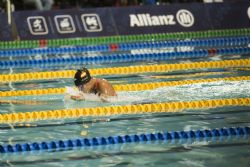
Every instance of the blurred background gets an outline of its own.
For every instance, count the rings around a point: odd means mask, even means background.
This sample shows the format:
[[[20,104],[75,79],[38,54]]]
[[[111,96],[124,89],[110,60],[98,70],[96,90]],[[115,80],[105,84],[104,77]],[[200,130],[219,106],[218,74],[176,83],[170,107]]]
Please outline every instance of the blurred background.
[[[103,7],[112,7],[110,6],[117,7],[131,6],[140,5],[165,5],[173,3],[190,3],[197,2],[201,3],[206,2],[204,3],[219,2],[223,2],[223,0],[11,0],[15,7],[15,10],[47,10],[60,9],[81,8]],[[0,10],[3,12],[4,7],[6,2],[6,0],[0,0]],[[227,2],[230,1],[238,1],[236,0],[226,0]]]

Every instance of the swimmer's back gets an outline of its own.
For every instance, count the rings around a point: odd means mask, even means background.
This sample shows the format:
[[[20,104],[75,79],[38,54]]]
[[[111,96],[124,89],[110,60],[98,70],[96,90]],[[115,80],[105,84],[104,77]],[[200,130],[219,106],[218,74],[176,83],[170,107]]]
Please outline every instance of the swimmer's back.
[[[112,96],[117,96],[117,95],[113,87],[107,80],[103,79],[95,78],[96,80],[96,84],[97,82],[98,88],[99,90],[101,95]]]

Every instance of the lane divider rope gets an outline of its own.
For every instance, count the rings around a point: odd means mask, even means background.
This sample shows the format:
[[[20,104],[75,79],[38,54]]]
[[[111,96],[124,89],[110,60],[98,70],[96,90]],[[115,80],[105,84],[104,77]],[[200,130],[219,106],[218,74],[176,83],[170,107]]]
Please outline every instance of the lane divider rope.
[[[52,65],[64,65],[71,64],[69,65],[86,64],[84,65],[91,64],[113,63],[122,62],[130,62],[145,61],[152,60],[156,61],[165,60],[177,59],[190,58],[199,58],[206,57],[218,54],[220,55],[245,54],[250,54],[250,48],[248,47],[237,47],[235,48],[229,48],[207,49],[202,49],[190,51],[168,52],[156,53],[134,54],[117,54],[109,55],[93,56],[95,57],[89,56],[90,57],[84,56],[78,56],[66,58],[61,57],[44,59],[38,59],[40,60],[34,59],[30,60],[30,59],[23,60],[0,61],[0,68],[3,69],[9,68],[38,67],[44,67]]]
[[[102,75],[109,75],[132,74],[141,73],[164,72],[168,72],[180,70],[189,70],[193,69],[210,68],[215,68],[238,67],[250,67],[250,59],[240,59],[236,60],[231,60],[213,61],[195,62],[189,63],[167,64],[154,65],[136,66],[118,67],[108,68],[90,69],[90,71],[91,75],[95,76]],[[54,71],[25,73],[9,74],[4,74],[0,75],[0,83],[3,82],[13,82],[22,81],[48,79],[69,78],[73,78],[76,71],[74,70],[65,70],[63,71]]]
[[[123,84],[115,85],[113,86],[116,91],[135,91],[150,90],[162,87],[171,86],[177,86],[190,84],[203,83],[213,82],[220,81],[233,81],[250,80],[250,76],[243,76],[239,77],[235,77],[215,78],[206,79],[192,80],[183,80],[179,81],[159,82],[146,83],[132,84],[127,84],[121,85]],[[18,90],[4,91],[0,91],[0,97],[15,96],[37,95],[57,94],[63,94],[66,92],[66,88],[49,88],[47,89],[42,89],[22,90]]]
[[[232,127],[228,128],[224,127],[223,128],[207,129],[196,130],[184,131],[172,131],[160,132],[144,134],[135,134],[121,135],[105,137],[82,138],[65,140],[51,141],[36,142],[11,145],[10,144],[0,145],[0,153],[12,153],[36,151],[58,151],[69,150],[74,148],[85,147],[102,146],[107,145],[137,143],[143,143],[153,141],[165,141],[170,142],[176,140],[182,140],[188,142],[188,139],[198,140],[205,139],[211,139],[214,141],[222,141],[223,137],[238,137],[239,139],[244,136],[250,135],[250,127],[246,126],[247,127]]]
[[[49,40],[45,39],[39,40],[30,40],[14,41],[10,41],[0,42],[0,49],[5,49],[28,48],[48,47],[69,46],[73,46],[80,45],[78,46],[87,45],[92,45],[122,43],[132,42],[147,41],[171,40],[190,39],[201,38],[224,37],[241,36],[245,36],[250,34],[250,29],[246,28],[242,28],[244,29],[233,29],[213,30],[201,31],[191,32],[187,32],[165,33],[152,34],[132,35],[117,36],[99,37],[81,38],[59,39],[53,39]]]
[[[167,41],[157,41],[151,42],[151,41],[132,43],[127,43],[108,45],[83,46],[58,47],[46,48],[30,49],[8,50],[0,50],[0,57],[19,56],[23,56],[28,55],[30,56],[40,54],[44,55],[49,54],[66,54],[73,53],[92,52],[97,52],[120,51],[125,51],[135,49],[155,48],[178,47],[184,46],[195,47],[214,47],[214,46],[218,47],[227,46],[231,47],[236,46],[241,46],[248,45],[250,41],[250,37],[232,37],[228,38],[217,38],[203,39],[189,40]]]
[[[203,77],[213,75],[230,75],[234,73],[235,73],[237,72],[223,71],[216,71],[214,72],[204,72],[192,73],[188,74],[182,73],[184,74],[170,75],[156,75],[144,76],[147,78],[165,79],[172,79],[183,78],[188,80],[189,78],[198,77]],[[111,83],[116,82],[120,83],[118,82],[120,81],[110,81]]]
[[[237,98],[233,99],[225,99],[203,100],[197,101],[175,102],[156,103],[148,104],[127,105],[123,106],[109,106],[105,107],[87,108],[66,109],[58,110],[42,111],[24,112],[20,113],[0,114],[0,123],[3,124],[38,121],[41,120],[55,119],[76,118],[90,116],[106,116],[126,114],[135,114],[165,112],[179,112],[185,109],[191,109],[212,108],[230,106],[250,106],[250,98]]]
[[[236,68],[236,70],[249,71],[250,71],[250,68]]]

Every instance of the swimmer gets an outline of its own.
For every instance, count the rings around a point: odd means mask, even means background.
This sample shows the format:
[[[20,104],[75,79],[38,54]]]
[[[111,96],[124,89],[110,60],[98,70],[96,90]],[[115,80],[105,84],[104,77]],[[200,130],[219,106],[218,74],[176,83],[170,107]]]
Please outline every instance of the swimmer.
[[[74,80],[75,85],[81,93],[80,95],[73,96],[72,94],[71,99],[76,100],[85,100],[83,93],[90,94],[94,94],[98,96],[99,96],[102,101],[106,102],[108,101],[107,98],[110,97],[116,97],[117,95],[113,87],[108,81],[104,79],[96,78],[91,77],[90,73],[87,68],[82,68],[84,69],[79,70],[75,73]]]

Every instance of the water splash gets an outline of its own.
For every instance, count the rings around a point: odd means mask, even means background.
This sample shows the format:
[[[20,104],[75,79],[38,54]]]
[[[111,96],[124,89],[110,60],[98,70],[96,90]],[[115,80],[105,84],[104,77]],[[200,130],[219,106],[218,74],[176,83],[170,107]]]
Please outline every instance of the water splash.
[[[118,92],[118,98],[110,98],[109,101],[111,103],[103,103],[98,96],[94,95],[87,95],[86,98],[89,101],[76,101],[72,100],[66,95],[52,95],[30,96],[5,97],[4,99],[13,100],[27,100],[48,101],[49,103],[58,102],[64,102],[68,108],[72,108],[73,106],[78,107],[86,107],[114,105],[121,105],[138,103],[157,102],[166,102],[181,101],[204,100],[212,99],[231,98],[237,98],[250,97],[250,81],[218,81],[220,82],[201,83],[178,86],[164,87],[152,90],[140,91]]]
[[[162,87],[157,89],[145,91],[127,92],[120,92],[119,95],[120,101],[143,100],[160,102],[171,101],[180,101],[203,100],[211,99],[226,98],[235,98],[250,97],[250,94],[247,92],[250,92],[250,81],[218,81],[220,82],[203,83],[184,85],[180,86],[166,87]]]

